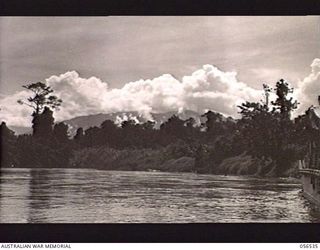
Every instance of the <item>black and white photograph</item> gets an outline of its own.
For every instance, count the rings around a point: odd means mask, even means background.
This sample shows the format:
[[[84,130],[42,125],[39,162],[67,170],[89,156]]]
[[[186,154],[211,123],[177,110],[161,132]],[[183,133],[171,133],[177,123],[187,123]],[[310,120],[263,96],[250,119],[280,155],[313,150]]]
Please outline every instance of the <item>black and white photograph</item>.
[[[67,16],[1,16],[0,21],[0,153],[0,223],[259,223],[320,223],[320,16]]]

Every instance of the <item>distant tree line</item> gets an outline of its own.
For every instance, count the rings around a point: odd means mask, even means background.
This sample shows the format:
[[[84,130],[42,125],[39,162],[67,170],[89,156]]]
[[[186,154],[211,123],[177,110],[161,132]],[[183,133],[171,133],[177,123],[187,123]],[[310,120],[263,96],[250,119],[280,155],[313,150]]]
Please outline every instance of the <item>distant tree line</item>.
[[[141,165],[145,164],[155,168],[160,164],[182,158],[194,160],[193,167],[182,170],[204,173],[216,173],[215,168],[227,158],[240,155],[247,155],[260,161],[272,161],[277,175],[281,175],[297,160],[303,158],[307,151],[308,142],[319,139],[319,131],[313,128],[309,118],[308,111],[294,120],[290,119],[292,111],[298,107],[298,102],[289,97],[293,90],[285,80],[279,80],[274,89],[264,84],[263,89],[265,99],[259,102],[246,102],[239,106],[240,119],[227,118],[217,112],[209,111],[202,115],[205,121],[198,126],[193,118],[183,120],[175,115],[161,125],[159,129],[155,129],[152,120],[139,125],[133,120],[123,121],[120,126],[109,120],[104,121],[99,127],[91,127],[87,129],[78,128],[75,136],[71,138],[68,134],[68,125],[61,123],[54,123],[53,110],[58,109],[63,101],[54,96],[51,88],[42,82],[22,86],[33,93],[26,101],[19,100],[19,104],[28,105],[33,109],[32,122],[33,133],[16,136],[3,121],[0,126],[1,140],[1,167],[53,168],[79,167],[113,169],[118,169],[121,164],[126,165],[124,169],[135,170],[145,170]],[[270,102],[270,92],[276,94],[276,99]]]

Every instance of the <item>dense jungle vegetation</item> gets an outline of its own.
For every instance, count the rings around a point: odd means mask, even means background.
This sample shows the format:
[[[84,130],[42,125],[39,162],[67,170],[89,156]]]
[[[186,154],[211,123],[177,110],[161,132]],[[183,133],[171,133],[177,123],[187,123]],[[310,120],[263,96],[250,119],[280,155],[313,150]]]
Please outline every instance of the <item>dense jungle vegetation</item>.
[[[304,157],[307,151],[308,142],[317,140],[320,132],[312,127],[310,108],[303,115],[291,120],[291,114],[297,107],[299,103],[290,96],[294,91],[285,80],[279,80],[273,89],[264,84],[262,91],[264,98],[259,102],[246,102],[239,106],[240,119],[226,118],[221,114],[211,111],[206,112],[201,116],[207,119],[201,125],[197,125],[193,118],[183,120],[174,115],[167,121],[161,125],[160,129],[155,129],[152,120],[142,124],[136,124],[133,120],[125,121],[119,126],[108,120],[104,121],[99,127],[92,127],[85,130],[78,128],[75,136],[71,138],[68,134],[68,126],[63,123],[54,123],[53,111],[61,105],[62,101],[55,96],[52,89],[44,83],[40,82],[22,86],[31,92],[30,99],[17,101],[23,105],[28,105],[33,109],[32,118],[32,134],[15,135],[4,122],[0,125],[1,135],[1,167],[50,168],[93,168],[109,170],[158,171],[192,172],[216,174],[236,174],[270,176],[282,176],[295,175],[294,168],[296,162]],[[271,96],[275,96],[274,100],[270,100]]]

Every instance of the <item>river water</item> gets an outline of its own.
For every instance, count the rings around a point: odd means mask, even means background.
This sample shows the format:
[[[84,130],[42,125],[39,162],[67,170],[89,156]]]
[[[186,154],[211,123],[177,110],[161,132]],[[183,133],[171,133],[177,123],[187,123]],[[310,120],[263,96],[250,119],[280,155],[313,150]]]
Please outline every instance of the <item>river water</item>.
[[[201,175],[189,173],[138,172],[126,171],[102,171],[90,169],[1,169],[0,186],[0,223],[185,223],[204,222],[208,223],[227,222],[320,222],[320,213],[301,196],[301,185],[294,179],[272,179],[236,176]]]

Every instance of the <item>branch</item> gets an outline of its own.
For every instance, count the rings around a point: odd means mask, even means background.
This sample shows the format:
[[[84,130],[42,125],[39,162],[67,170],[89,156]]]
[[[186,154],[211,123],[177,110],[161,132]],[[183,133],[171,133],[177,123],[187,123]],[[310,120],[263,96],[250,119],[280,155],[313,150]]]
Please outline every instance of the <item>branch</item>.
[[[16,101],[21,105],[25,105],[30,107],[36,110],[36,107],[31,104],[25,102],[21,100]]]

